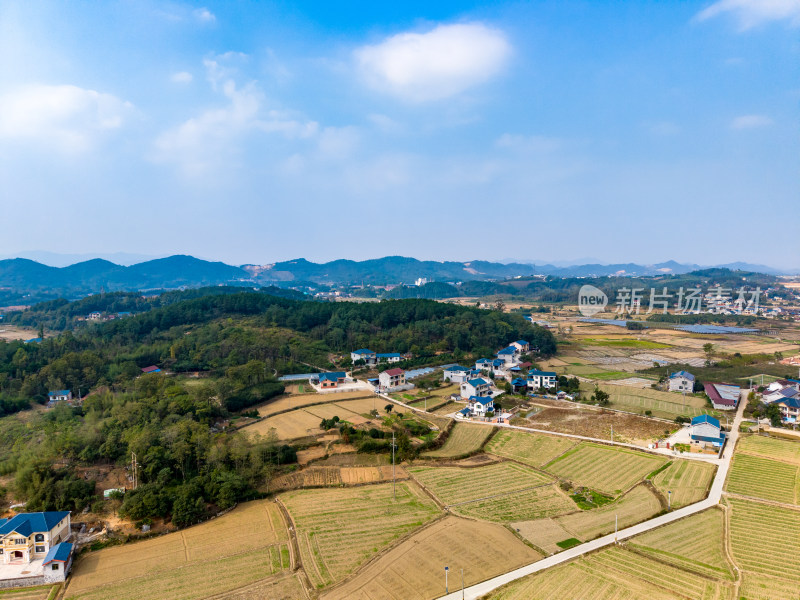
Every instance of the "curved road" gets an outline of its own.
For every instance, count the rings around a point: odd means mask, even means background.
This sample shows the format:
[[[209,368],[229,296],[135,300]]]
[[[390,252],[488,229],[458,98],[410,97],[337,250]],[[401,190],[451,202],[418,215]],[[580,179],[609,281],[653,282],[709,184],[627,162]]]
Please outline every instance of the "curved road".
[[[619,531],[616,535],[610,534],[556,554],[467,588],[463,592],[460,590],[441,597],[440,600],[475,600],[504,585],[526,576],[563,563],[587,553],[612,544],[616,542],[648,531],[710,508],[719,503],[739,433],[739,429],[747,399],[743,391],[737,413],[732,425],[722,459],[718,461],[719,466],[708,497],[702,501]]]

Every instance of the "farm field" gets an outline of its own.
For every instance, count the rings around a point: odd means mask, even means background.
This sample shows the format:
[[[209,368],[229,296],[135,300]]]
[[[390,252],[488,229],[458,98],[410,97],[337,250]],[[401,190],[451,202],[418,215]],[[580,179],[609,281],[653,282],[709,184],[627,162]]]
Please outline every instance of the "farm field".
[[[788,580],[781,578],[773,578],[760,576],[746,571],[742,576],[742,582],[740,588],[740,598],[748,600],[796,600],[798,597],[798,585],[796,581]]]
[[[551,405],[542,399],[535,399],[535,404],[544,407],[541,411],[519,422],[515,419],[514,423],[537,429],[601,439],[610,439],[612,426],[615,441],[619,441],[638,444],[642,446],[664,436],[664,429],[674,429],[674,426],[642,416],[597,409],[574,403],[552,401]]]
[[[733,581],[734,575],[731,566],[725,558],[724,542],[725,538],[724,523],[725,515],[723,511],[718,509],[710,509],[635,537],[628,545],[655,558],[681,568],[687,568],[695,572],[700,572],[710,577]]]
[[[510,462],[502,462],[474,468],[442,467],[409,467],[409,472],[446,505],[452,505],[496,495],[520,491],[524,489],[552,483],[552,478],[529,467]]]
[[[716,414],[716,412],[709,408],[703,398],[686,395],[685,400],[681,394],[645,388],[638,389],[629,386],[600,383],[599,388],[609,394],[612,408],[643,414],[648,410],[655,416],[672,420],[678,415],[691,417],[703,414]],[[581,393],[591,395],[594,389],[594,384],[581,384]]]
[[[464,423],[456,423],[451,431],[449,436],[442,447],[436,450],[424,453],[422,458],[458,458],[478,451],[486,440],[494,430],[492,426]]]
[[[108,548],[84,555],[77,560],[65,597],[96,600],[114,599],[129,600],[181,600],[197,597],[197,589],[214,589],[216,593],[234,590],[289,568],[288,538],[283,520],[276,505],[266,501],[254,501],[240,506],[224,516],[185,530],[138,543]]]
[[[673,509],[697,502],[706,497],[716,471],[715,465],[694,460],[675,460],[666,469],[655,476],[652,482],[666,498],[671,490],[671,504]]]
[[[306,600],[307,596],[305,590],[299,580],[297,575],[291,574],[271,577],[236,591],[224,594],[220,596],[214,595],[212,600],[253,600],[258,599],[281,600]]]
[[[579,598],[589,600],[673,600],[677,598],[688,600],[727,600],[730,596],[730,589],[724,585],[652,560],[621,548],[610,548],[523,578],[489,594],[487,598],[493,600],[562,600],[566,598]]]
[[[281,476],[272,481],[267,491],[274,492],[282,490],[349,485],[354,485],[392,481],[392,465],[339,467],[335,466],[315,466]],[[409,475],[405,468],[399,465],[394,468],[396,480],[408,479]]]
[[[539,559],[542,556],[527,546],[506,529],[499,525],[447,516],[422,530],[389,551],[342,585],[322,594],[320,600],[372,600],[378,598],[396,600],[427,600],[443,593],[442,566],[447,564],[450,568],[452,592],[457,582],[460,586],[460,569],[464,568],[464,584],[468,586]],[[502,556],[502,560],[485,560],[493,556]]]
[[[735,453],[729,474],[726,488],[728,492],[791,504],[797,504],[797,476],[800,466],[785,462],[745,454]]]
[[[527,433],[516,430],[506,430],[500,429],[486,446],[485,451],[503,457],[513,459],[536,467],[540,467],[554,459],[576,445],[577,441],[568,438],[531,433]]]
[[[507,522],[517,519],[531,520],[566,514],[577,510],[575,503],[561,491],[555,483],[545,486],[500,496],[458,505],[450,508],[453,512],[461,515],[490,521]]]
[[[531,521],[514,522],[510,523],[511,527],[532,544],[550,554],[558,553],[561,549],[556,543],[569,539],[572,535],[552,519],[545,518]]]
[[[546,465],[544,469],[560,477],[565,478],[580,486],[586,486],[601,492],[618,495],[629,489],[659,467],[667,462],[665,458],[628,449],[583,442]]]
[[[48,585],[40,586],[20,589],[12,589],[0,591],[0,598],[3,600],[47,600],[53,588],[58,588],[58,586]]]
[[[783,440],[759,435],[744,435],[740,437],[736,452],[788,462],[800,466],[800,443],[787,440]]]
[[[613,532],[615,527],[615,516],[618,517],[618,527],[621,529],[648,519],[660,512],[662,508],[660,502],[650,490],[644,485],[639,485],[617,501],[589,511],[585,511],[554,518],[557,523],[570,533],[572,537],[587,541],[599,536]]]
[[[263,420],[243,428],[242,431],[246,433],[266,435],[274,428],[279,440],[288,440],[295,439],[311,435],[317,435],[323,433],[319,427],[321,419],[301,409],[266,418]]]
[[[733,498],[727,498],[727,503],[731,507],[730,526],[731,547],[734,561],[744,572],[794,583],[795,591],[800,584],[800,554],[797,550],[800,537],[800,512],[794,510]]]
[[[315,587],[322,588],[342,580],[396,539],[423,525],[441,513],[436,504],[412,482],[397,482],[397,500],[393,501],[392,484],[381,484],[350,488],[338,488],[311,490],[298,490],[285,493],[280,498],[294,521],[303,565],[307,575]]]
[[[386,415],[385,406],[390,403],[383,398],[373,396],[356,399],[346,400],[341,400],[338,396],[335,400],[336,405],[350,412],[363,415],[368,414],[375,408],[381,417]],[[391,412],[400,413],[408,412],[407,408],[394,404]]]

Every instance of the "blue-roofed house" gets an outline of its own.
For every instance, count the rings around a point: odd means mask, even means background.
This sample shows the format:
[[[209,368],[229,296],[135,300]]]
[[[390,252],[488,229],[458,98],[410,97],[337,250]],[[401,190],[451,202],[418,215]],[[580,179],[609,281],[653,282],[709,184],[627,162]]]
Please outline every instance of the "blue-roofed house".
[[[482,358],[477,360],[476,359],[475,368],[476,370],[489,371],[492,367],[492,359]]]
[[[403,359],[400,353],[377,353],[376,355],[378,363],[385,362],[390,363],[399,362]]]
[[[548,372],[537,370],[532,370],[528,372],[527,381],[528,388],[535,390],[542,388],[548,389],[557,387],[558,377],[555,372]]]
[[[524,392],[527,388],[527,380],[522,378],[514,378],[511,382],[512,390],[513,388],[514,393]]]
[[[464,408],[457,412],[456,416],[460,418],[468,418],[471,416],[471,412],[469,408],[468,407],[464,407]]]
[[[40,337],[34,337],[36,338],[32,338],[25,340],[24,341],[25,344],[34,343],[40,343],[42,342],[42,338]]]
[[[61,402],[71,403],[73,399],[72,391],[68,390],[54,390],[48,392],[48,400],[47,407],[50,408]]]
[[[61,542],[51,547],[44,559],[42,564],[44,577],[48,583],[63,582],[71,569],[73,558],[73,544],[69,542]]]
[[[487,412],[494,412],[494,399],[488,396],[471,396],[468,401],[468,407],[472,415],[481,417],[485,416]]]
[[[673,391],[689,393],[693,393],[695,382],[695,377],[686,371],[677,371],[679,372],[672,373],[669,378],[669,391]]]
[[[345,382],[347,376],[345,372],[327,372],[325,373],[321,373],[317,375],[319,387],[323,389],[330,389],[338,387],[340,384]]]
[[[480,378],[471,379],[461,383],[460,390],[460,394],[462,398],[469,398],[473,396],[479,396],[483,397],[491,395],[491,383],[488,379]]]
[[[691,421],[691,432],[690,436],[693,443],[710,443],[717,446],[723,444],[726,435],[722,432],[719,420],[709,415],[705,414],[694,417]]]
[[[458,365],[449,365],[443,368],[443,380],[453,383],[462,383],[468,379],[472,370]]]
[[[517,348],[519,353],[521,354],[529,352],[530,348],[530,344],[526,341],[522,340],[517,341],[513,342],[509,345]]]
[[[24,564],[36,559],[43,559],[53,546],[69,539],[71,534],[70,525],[70,513],[66,511],[52,512],[20,513],[9,519],[5,519],[0,522],[0,547],[4,564]]]
[[[360,360],[369,365],[373,365],[377,363],[377,353],[365,348],[364,348],[351,352],[351,359],[354,364]]]
[[[497,353],[497,359],[502,360],[504,364],[510,366],[518,362],[519,350],[514,346],[509,346],[502,349]]]
[[[800,398],[786,398],[775,402],[774,405],[778,407],[782,416],[782,420],[786,423],[796,424],[800,415]]]

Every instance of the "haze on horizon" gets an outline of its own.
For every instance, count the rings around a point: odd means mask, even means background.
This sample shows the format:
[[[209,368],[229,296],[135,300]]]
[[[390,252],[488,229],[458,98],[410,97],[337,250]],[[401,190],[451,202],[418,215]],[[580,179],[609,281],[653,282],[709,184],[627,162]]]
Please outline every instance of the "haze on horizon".
[[[798,190],[798,82],[800,0],[727,0],[677,3],[495,2],[380,3],[254,2],[147,2],[71,3],[1,0],[0,9],[0,257],[32,249],[67,254],[162,256],[181,253],[234,264],[265,263],[301,257],[318,262],[400,255],[436,260],[563,261],[589,256],[603,262],[722,264],[738,260],[797,270]]]

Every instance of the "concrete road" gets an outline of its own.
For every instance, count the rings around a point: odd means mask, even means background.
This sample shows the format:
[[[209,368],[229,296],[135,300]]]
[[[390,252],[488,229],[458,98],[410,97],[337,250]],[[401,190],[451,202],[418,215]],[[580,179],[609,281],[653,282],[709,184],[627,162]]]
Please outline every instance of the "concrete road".
[[[616,535],[610,534],[561,552],[465,589],[456,591],[441,597],[440,600],[475,600],[504,585],[523,577],[566,562],[587,553],[648,531],[710,508],[719,503],[739,433],[739,429],[747,399],[743,390],[738,410],[732,426],[722,459],[718,461],[719,466],[708,497],[702,501],[619,531]]]

